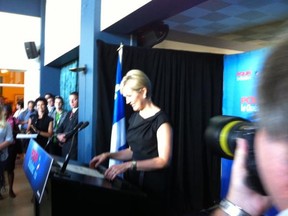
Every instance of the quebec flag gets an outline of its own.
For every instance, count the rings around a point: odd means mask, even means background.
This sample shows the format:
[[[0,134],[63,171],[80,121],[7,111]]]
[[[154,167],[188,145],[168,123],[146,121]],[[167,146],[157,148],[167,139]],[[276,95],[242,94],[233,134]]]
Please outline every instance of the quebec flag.
[[[110,152],[114,152],[119,151],[126,148],[126,135],[125,114],[125,101],[123,96],[120,92],[120,83],[122,79],[122,61],[123,45],[121,44],[119,49],[118,50],[118,58],[116,76],[116,83],[115,88],[114,103],[113,120],[111,138],[110,148]],[[109,161],[109,167],[115,164],[119,163],[120,162],[115,160],[111,159]]]

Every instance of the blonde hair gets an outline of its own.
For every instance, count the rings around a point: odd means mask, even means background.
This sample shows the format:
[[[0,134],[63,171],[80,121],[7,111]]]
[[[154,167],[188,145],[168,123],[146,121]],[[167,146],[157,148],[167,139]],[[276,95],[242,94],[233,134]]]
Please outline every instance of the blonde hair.
[[[136,91],[138,91],[142,88],[145,87],[147,90],[147,98],[150,99],[152,95],[151,82],[147,75],[142,71],[138,69],[131,69],[133,70],[129,70],[123,78],[120,84],[120,93],[123,94],[123,89],[129,79],[135,81],[132,89]]]
[[[4,115],[4,110],[3,105],[0,105],[0,128],[4,128],[5,127],[7,123],[6,119]]]

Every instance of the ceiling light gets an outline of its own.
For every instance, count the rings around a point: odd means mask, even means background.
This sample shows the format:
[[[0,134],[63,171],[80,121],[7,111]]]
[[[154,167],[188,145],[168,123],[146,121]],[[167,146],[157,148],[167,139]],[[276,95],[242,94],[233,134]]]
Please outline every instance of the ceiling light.
[[[6,69],[1,69],[1,73],[7,73],[10,72]]]

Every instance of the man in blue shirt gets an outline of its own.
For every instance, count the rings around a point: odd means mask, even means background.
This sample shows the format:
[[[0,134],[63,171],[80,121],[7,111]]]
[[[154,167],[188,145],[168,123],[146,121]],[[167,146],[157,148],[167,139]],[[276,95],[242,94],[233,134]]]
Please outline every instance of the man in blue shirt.
[[[29,100],[27,105],[27,109],[22,112],[18,117],[17,120],[18,118],[21,133],[26,133],[27,128],[28,124],[28,122],[30,115],[36,112],[35,108],[34,107],[35,104],[33,100]],[[27,148],[28,142],[29,144],[29,139],[22,139],[22,150],[25,154]]]

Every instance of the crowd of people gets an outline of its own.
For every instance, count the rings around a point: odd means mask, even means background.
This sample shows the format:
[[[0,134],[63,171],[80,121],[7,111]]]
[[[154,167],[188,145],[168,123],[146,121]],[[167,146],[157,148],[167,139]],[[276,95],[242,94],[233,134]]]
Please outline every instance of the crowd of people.
[[[123,163],[112,166],[106,170],[105,177],[110,180],[114,180],[119,174],[124,174],[125,179],[141,188],[147,193],[148,197],[144,210],[145,215],[158,215],[169,209],[167,190],[169,186],[170,172],[170,166],[172,154],[172,128],[170,120],[166,113],[152,101],[152,88],[150,80],[141,70],[133,69],[128,72],[122,79],[120,92],[126,99],[126,103],[131,105],[135,113],[130,117],[129,124],[127,131],[127,138],[128,148],[118,152],[104,153],[98,155],[91,159],[90,166],[95,168],[101,163],[110,158],[123,161]],[[78,156],[78,139],[76,134],[70,133],[78,124],[78,92],[72,92],[69,96],[69,103],[71,110],[63,110],[64,101],[62,97],[48,93],[43,96],[33,100],[28,101],[26,110],[23,107],[23,103],[17,103],[15,112],[13,114],[10,109],[5,116],[14,119],[15,121],[9,120],[11,123],[10,129],[12,132],[14,127],[13,122],[19,129],[19,133],[38,134],[35,139],[40,146],[50,153],[61,157],[65,157],[69,151],[70,159],[77,160]],[[11,156],[11,164],[9,167],[9,194],[11,198],[16,196],[13,189],[13,173],[15,166],[15,161],[17,154],[16,150]],[[25,154],[30,139],[22,139],[21,151]],[[6,146],[12,146],[13,138],[8,139]],[[3,167],[8,167],[6,163]]]
[[[72,92],[69,97],[69,102],[71,109],[68,111],[64,109],[63,110],[64,100],[61,96],[55,96],[50,93],[46,93],[43,97],[41,96],[33,100],[29,100],[25,109],[23,101],[18,101],[14,110],[10,103],[5,103],[4,97],[0,96],[0,200],[4,198],[1,193],[6,190],[6,186],[8,186],[8,193],[11,198],[15,198],[16,196],[13,188],[14,178],[14,171],[17,157],[20,158],[24,157],[29,143],[29,139],[17,139],[16,137],[18,133],[27,134],[37,134],[36,141],[39,145],[49,153],[62,157],[65,157],[71,145],[72,136],[68,133],[78,124],[78,92]],[[71,159],[77,160],[78,145],[77,144],[78,139],[74,137],[73,142],[72,155]],[[7,171],[7,179],[5,175]]]

